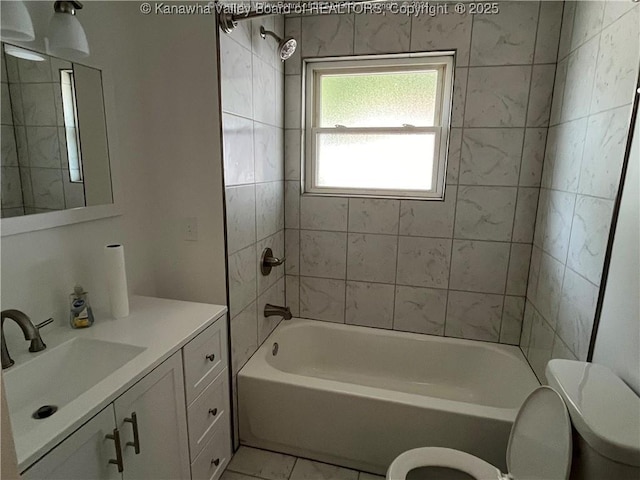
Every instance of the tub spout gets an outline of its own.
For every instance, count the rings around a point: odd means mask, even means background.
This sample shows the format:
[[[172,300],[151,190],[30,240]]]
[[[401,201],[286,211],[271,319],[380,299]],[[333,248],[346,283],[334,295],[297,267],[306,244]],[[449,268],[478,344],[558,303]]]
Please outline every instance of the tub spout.
[[[270,304],[266,304],[264,310],[264,317],[266,318],[272,316],[282,316],[284,320],[290,320],[292,317],[292,315],[289,307],[285,306],[277,306]]]

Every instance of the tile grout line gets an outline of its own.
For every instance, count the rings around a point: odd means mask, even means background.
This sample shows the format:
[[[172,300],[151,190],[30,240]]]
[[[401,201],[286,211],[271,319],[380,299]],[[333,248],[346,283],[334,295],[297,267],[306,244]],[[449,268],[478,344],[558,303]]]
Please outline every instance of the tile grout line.
[[[433,286],[429,286],[405,283],[401,283],[397,284],[378,281],[364,280],[343,278],[315,276],[307,274],[297,276],[304,278],[323,280],[338,281],[357,283],[366,283],[378,285],[382,285],[404,287],[402,286],[441,291],[451,290],[451,291],[471,293],[490,295],[522,297],[526,295],[506,294],[502,292],[491,292],[475,290],[466,290],[458,288],[453,288],[449,287],[445,288]],[[577,272],[574,272],[594,285],[591,281],[585,278]]]
[[[629,102],[601,110],[590,112],[584,115],[573,118],[563,120],[556,122],[558,123],[549,124],[548,128],[557,127],[582,120],[587,120],[592,117],[612,112],[612,111],[626,107],[631,107],[634,102],[630,101]],[[507,128],[524,128],[522,127],[504,127]],[[564,89],[563,92],[563,98],[562,102],[564,103]],[[490,127],[493,128],[502,128],[500,127]],[[479,127],[473,127],[476,128],[481,128]],[[543,127],[537,127],[540,128],[545,128]]]
[[[409,36],[408,40],[409,46],[409,51],[414,51],[413,38],[413,29],[414,25],[413,25],[415,18],[414,16],[411,16],[409,20]]]
[[[349,237],[348,228],[350,213],[350,209],[351,199],[347,199],[347,232],[345,233],[346,237],[345,256],[345,280],[344,301],[343,324],[347,325],[347,295],[348,269],[349,247]]]
[[[456,236],[436,236],[414,235],[400,235],[384,233],[355,232],[334,230],[311,229],[307,228],[301,229],[297,229],[291,228],[291,230],[299,230],[302,232],[323,233],[330,234],[345,234],[364,235],[375,236],[394,237],[439,240],[453,240],[490,243],[510,244],[511,243],[523,245],[528,245],[533,242],[527,241],[518,241],[502,240]],[[536,187],[524,187],[527,188],[536,189]]]
[[[345,470],[356,473],[355,478],[359,479],[363,473],[369,473],[360,470],[331,463],[323,462],[303,457],[271,450],[243,445],[240,445],[240,449],[253,450],[263,452],[269,455],[280,455],[294,459],[290,472],[286,476],[286,480],[291,480],[293,477],[293,473],[299,461],[303,461],[318,465],[329,466],[341,470]],[[255,473],[246,473],[239,470],[230,468],[231,462],[227,466],[225,470],[231,472],[251,478],[254,478],[262,480],[274,480],[261,472]],[[375,478],[380,477],[377,475],[371,474]]]
[[[396,248],[396,253],[394,273],[393,294],[392,314],[391,323],[391,330],[395,330],[395,319],[396,301],[398,286],[397,287],[398,266],[399,258],[400,236],[400,227],[402,207],[402,202],[398,201],[397,232],[396,240],[395,244]],[[412,19],[410,23],[412,25]],[[446,177],[446,171],[445,174]]]
[[[582,143],[582,150],[580,154],[580,164],[578,174],[576,190],[579,190],[583,172],[584,149],[587,139],[587,135],[589,128],[589,121],[593,115],[592,115],[591,111],[595,93],[598,70],[599,59],[602,41],[602,33],[604,29],[602,25],[604,21],[604,12],[605,8],[603,8],[602,17],[600,20],[600,27],[598,33],[593,36],[592,39],[598,38],[598,47],[596,52],[593,76],[590,96],[589,101],[589,107],[587,112],[584,139]],[[571,230],[573,230],[573,217],[572,220],[572,226]],[[574,216],[575,214],[575,204],[574,206]],[[577,197],[576,202],[577,204]]]
[[[453,259],[454,241],[456,226],[456,221],[460,189],[459,180],[460,182],[460,171],[462,167],[462,154],[464,139],[466,109],[469,93],[469,84],[470,68],[466,69],[466,76],[464,98],[460,131],[461,138],[460,141],[460,148],[458,164],[458,170],[456,178],[456,196],[453,211],[451,245],[449,259],[449,269],[448,273],[444,317],[442,328],[442,335],[446,337],[447,325],[447,320],[449,312],[449,305],[451,277],[453,269]],[[468,64],[471,63],[474,18],[472,17],[469,36],[469,51]],[[445,188],[446,190],[446,181]]]
[[[302,317],[301,277],[302,267],[302,251],[301,234],[302,230],[300,229],[301,217],[302,179],[302,165],[303,153],[302,130],[300,130],[300,147],[298,150],[298,162],[299,166],[298,171],[298,189],[296,193],[297,211],[297,220],[298,230],[297,234],[298,248],[298,283],[297,287],[298,293],[298,315]]]
[[[500,318],[500,325],[498,331],[498,340],[502,339],[507,292],[509,288],[509,277],[512,259],[514,252],[513,238],[515,229],[517,210],[519,203],[520,191],[518,187],[516,191],[516,196],[512,220],[512,225],[510,239],[510,247],[505,280],[504,295]],[[533,59],[530,71],[530,81],[526,108],[525,106],[524,122],[526,126],[529,122],[529,111],[533,91],[534,77],[533,78],[535,55],[538,43],[538,39],[540,19],[542,8],[541,2],[538,2],[538,6],[536,26],[536,31],[534,37]],[[518,182],[520,185],[520,180],[522,176],[522,165],[524,154],[526,139],[526,130],[524,131],[520,155],[520,160],[518,176]],[[524,308],[520,320],[520,337],[524,316]],[[551,94],[551,102],[549,108],[549,116],[551,113],[551,106],[553,99],[553,88]],[[528,285],[528,274],[525,289],[525,298]]]
[[[570,43],[569,50],[567,56],[575,52],[583,46],[593,40],[597,36],[601,34],[604,29],[609,28],[604,26],[604,15],[607,1],[603,1],[603,10],[601,14],[600,22],[600,26],[597,32],[591,36],[586,38],[574,48],[572,50]],[[572,37],[575,26],[576,10],[574,10],[573,22],[572,27]],[[618,18],[622,18],[627,12]],[[576,1],[576,6],[578,3]],[[612,25],[615,21],[611,23]]]
[[[251,24],[250,26],[251,58],[250,64],[251,70],[251,90],[252,94],[251,113],[251,133],[253,173],[253,182],[251,182],[254,192],[254,221],[255,241],[253,245],[257,256],[258,234],[258,222],[257,191],[255,169],[256,171],[255,158],[255,127],[253,117],[255,117],[255,96],[253,80],[255,71],[254,61],[253,42],[251,35],[253,31]],[[254,352],[258,350],[260,344],[259,339],[259,325],[258,302],[258,266],[255,265],[255,278],[254,282],[255,292],[255,297],[253,301],[256,305],[255,330],[256,349]]]
[[[356,18],[355,13],[348,16],[353,20],[353,32],[351,46],[351,55],[355,55],[356,35]]]
[[[297,462],[298,464],[299,457],[296,456],[292,467],[290,472],[287,478],[289,480],[290,480],[292,476],[295,469]]]

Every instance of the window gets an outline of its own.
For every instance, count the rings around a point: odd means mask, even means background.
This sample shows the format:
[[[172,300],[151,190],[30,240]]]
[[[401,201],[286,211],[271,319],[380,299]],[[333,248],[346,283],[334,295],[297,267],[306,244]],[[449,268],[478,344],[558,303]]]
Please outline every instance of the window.
[[[65,131],[67,156],[70,180],[73,183],[83,183],[83,175],[81,153],[79,142],[77,112],[75,89],[75,83],[73,70],[67,69],[60,69],[63,112]]]
[[[399,56],[317,59],[305,61],[305,110],[304,114],[305,132],[304,192],[314,194],[441,199],[443,195],[446,167],[446,155],[449,132],[453,73],[453,52],[442,52],[437,54],[412,54]]]

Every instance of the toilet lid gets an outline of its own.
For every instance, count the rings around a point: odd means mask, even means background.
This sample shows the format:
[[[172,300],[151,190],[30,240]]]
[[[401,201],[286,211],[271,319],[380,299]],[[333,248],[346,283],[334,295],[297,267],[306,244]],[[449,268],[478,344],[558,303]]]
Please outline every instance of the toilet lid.
[[[571,427],[570,418],[563,400],[557,392],[550,387],[542,386],[533,391],[524,402],[517,415],[510,434],[507,452],[507,466],[512,477],[517,480],[541,479],[550,480],[567,480],[570,469],[572,450]]]

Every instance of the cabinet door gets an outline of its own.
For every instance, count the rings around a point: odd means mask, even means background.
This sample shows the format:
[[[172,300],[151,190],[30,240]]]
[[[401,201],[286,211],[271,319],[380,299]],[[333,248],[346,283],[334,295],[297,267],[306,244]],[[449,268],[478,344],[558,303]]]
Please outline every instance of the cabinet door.
[[[164,362],[132,387],[114,402],[117,426],[120,431],[124,462],[124,480],[135,480],[188,479],[190,474],[186,419],[186,411],[181,356],[179,351]]]
[[[26,480],[44,479],[49,480],[122,480],[122,474],[118,473],[118,465],[110,463],[111,459],[116,460],[116,446],[114,440],[108,439],[106,435],[113,435],[115,426],[113,406],[109,405],[35,464],[22,474],[22,478]]]

